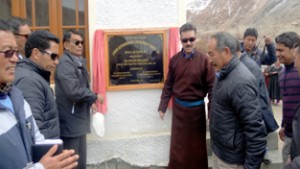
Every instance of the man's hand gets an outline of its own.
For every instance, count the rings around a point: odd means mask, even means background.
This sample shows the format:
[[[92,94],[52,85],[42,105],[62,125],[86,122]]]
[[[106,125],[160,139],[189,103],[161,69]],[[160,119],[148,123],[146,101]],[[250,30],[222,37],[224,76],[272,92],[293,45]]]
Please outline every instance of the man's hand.
[[[159,115],[162,121],[164,118],[165,112],[159,111]]]
[[[265,43],[267,44],[271,44],[272,42],[272,40],[270,36],[264,36]]]
[[[103,105],[104,99],[104,98],[101,94],[97,94],[97,99],[101,105],[102,103]]]
[[[278,133],[281,140],[284,141],[285,136],[284,131],[286,129],[282,128],[278,131],[280,132]]]
[[[73,150],[65,150],[60,154],[53,156],[57,150],[58,146],[56,145],[54,145],[42,158],[39,162],[43,165],[45,169],[70,169],[75,168],[78,164],[77,160],[79,159],[79,155],[75,155],[75,151]]]

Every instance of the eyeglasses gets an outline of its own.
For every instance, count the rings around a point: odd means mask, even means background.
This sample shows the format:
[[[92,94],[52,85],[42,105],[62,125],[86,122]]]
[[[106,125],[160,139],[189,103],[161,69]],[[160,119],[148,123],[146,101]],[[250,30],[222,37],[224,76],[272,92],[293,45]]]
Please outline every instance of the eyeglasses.
[[[5,58],[9,58],[13,57],[14,54],[18,56],[19,55],[19,51],[17,50],[9,50],[5,51],[0,51],[0,53],[4,53]]]
[[[77,47],[79,44],[83,45],[84,43],[84,41],[75,41],[74,43]]]
[[[21,36],[27,39],[29,39],[27,38],[31,35],[29,34],[24,34],[14,33],[14,35],[19,36]]]
[[[51,58],[54,62],[57,58],[58,60],[59,55],[58,57],[58,54],[47,51],[43,50],[39,50],[40,52],[45,53],[49,55],[50,55]]]
[[[182,44],[183,43],[187,43],[188,41],[193,42],[194,42],[196,38],[194,37],[189,38],[181,39]]]

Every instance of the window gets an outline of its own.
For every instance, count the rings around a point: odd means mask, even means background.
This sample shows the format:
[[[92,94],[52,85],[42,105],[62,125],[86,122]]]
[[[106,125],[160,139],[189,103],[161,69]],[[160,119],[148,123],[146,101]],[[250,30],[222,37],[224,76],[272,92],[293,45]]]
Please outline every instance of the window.
[[[90,64],[88,37],[88,7],[88,0],[0,0],[0,13],[1,19],[7,19],[12,16],[16,16],[27,19],[29,25],[32,31],[39,30],[47,30],[57,36],[62,40],[64,32],[69,29],[75,29],[79,31],[84,35],[85,45],[85,56],[87,60],[87,67],[89,71]],[[60,47],[60,54],[64,53],[63,52],[63,47],[61,42]]]

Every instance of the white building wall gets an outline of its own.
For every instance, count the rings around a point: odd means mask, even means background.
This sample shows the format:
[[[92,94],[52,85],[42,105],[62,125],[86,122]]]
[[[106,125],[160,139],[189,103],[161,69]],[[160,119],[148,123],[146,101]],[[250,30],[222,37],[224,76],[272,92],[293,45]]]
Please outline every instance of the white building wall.
[[[94,134],[88,135],[88,163],[93,164],[97,164],[115,158],[119,158],[133,165],[142,166],[147,166],[154,165],[163,166],[167,165],[169,154],[169,149],[171,118],[171,112],[168,111],[164,121],[160,120],[157,110],[161,93],[161,89],[140,89],[142,90],[108,91],[107,94],[108,111],[105,116],[106,120],[106,135],[101,139]],[[186,18],[185,0],[101,0],[89,0],[89,23],[90,49],[92,52],[93,40],[93,36],[96,29],[122,29],[159,28],[178,27],[184,23]]]

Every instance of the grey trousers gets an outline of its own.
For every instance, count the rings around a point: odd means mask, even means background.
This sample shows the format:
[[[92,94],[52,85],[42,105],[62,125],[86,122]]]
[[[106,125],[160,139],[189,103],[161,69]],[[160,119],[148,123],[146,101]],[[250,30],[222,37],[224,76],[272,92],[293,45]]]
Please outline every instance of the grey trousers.
[[[285,165],[289,162],[290,158],[290,153],[292,138],[285,136],[284,139],[284,145],[282,151],[282,156],[283,164]]]
[[[229,164],[225,162],[219,158],[213,153],[212,158],[212,168],[215,169],[244,169],[243,165],[231,164]]]

